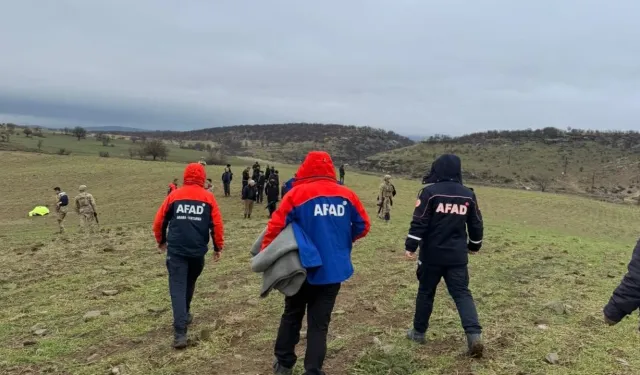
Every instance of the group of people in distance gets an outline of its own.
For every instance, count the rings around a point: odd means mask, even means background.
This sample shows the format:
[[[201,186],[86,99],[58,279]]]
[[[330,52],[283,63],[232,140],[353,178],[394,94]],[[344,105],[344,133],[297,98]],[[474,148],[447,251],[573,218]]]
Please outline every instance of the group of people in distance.
[[[316,247],[323,265],[308,269],[305,283],[295,295],[286,298],[274,347],[273,373],[283,375],[292,374],[297,360],[294,347],[299,343],[303,317],[307,314],[307,339],[304,363],[305,375],[321,374],[327,348],[326,344],[331,315],[342,284],[354,274],[351,258],[352,244],[369,233],[371,224],[368,214],[356,193],[342,184],[336,177],[335,168],[329,153],[313,150],[305,158],[291,183],[291,189],[282,196],[282,202],[268,222],[261,248],[265,249],[289,223],[295,223]],[[482,330],[472,295],[469,290],[468,255],[477,253],[482,248],[483,232],[483,219],[474,190],[463,186],[460,159],[454,155],[442,155],[434,163],[423,181],[428,185],[420,189],[404,246],[406,259],[416,259],[416,251],[420,247],[416,272],[418,287],[413,325],[406,335],[408,339],[421,344],[426,342],[425,334],[428,328],[437,286],[443,278],[450,294],[454,300],[467,338],[467,355],[479,358],[483,353]],[[213,241],[213,261],[220,261],[224,247],[223,220],[213,194],[208,194],[205,189],[206,173],[202,165],[192,163],[185,168],[183,186],[168,195],[156,214],[153,229],[159,250],[165,252],[174,322],[174,348],[179,349],[187,348],[187,327],[194,321],[190,307],[197,279],[203,268],[210,237]],[[614,324],[640,307],[640,242],[629,265],[629,271],[604,310],[607,324]],[[327,211],[331,214],[316,215],[317,206],[340,205],[345,209]]]

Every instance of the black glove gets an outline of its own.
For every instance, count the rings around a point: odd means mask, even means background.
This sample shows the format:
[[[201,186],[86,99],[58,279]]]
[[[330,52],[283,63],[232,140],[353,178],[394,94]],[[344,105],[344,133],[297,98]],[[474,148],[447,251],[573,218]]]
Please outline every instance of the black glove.
[[[477,252],[481,249],[482,245],[482,243],[481,242],[476,244],[477,243],[469,242],[468,243],[468,251],[473,252]]]

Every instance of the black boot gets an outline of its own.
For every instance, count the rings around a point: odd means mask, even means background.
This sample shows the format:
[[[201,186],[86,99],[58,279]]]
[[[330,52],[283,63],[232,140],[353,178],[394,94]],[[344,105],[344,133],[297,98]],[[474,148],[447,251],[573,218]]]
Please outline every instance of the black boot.
[[[483,356],[484,346],[481,334],[467,334],[468,351],[467,355],[473,358],[480,358]]]
[[[173,348],[180,350],[186,348],[188,343],[187,339],[187,335],[186,331],[182,332],[175,332],[174,335]]]
[[[425,344],[426,342],[425,335],[426,334],[417,332],[416,330],[412,328],[407,333],[407,338],[419,344]]]
[[[293,369],[287,368],[279,364],[277,360],[275,360],[273,366],[273,373],[276,375],[292,375],[293,373]]]
[[[187,318],[187,323],[185,324],[189,325],[192,324],[193,320],[193,315],[190,313],[188,313]]]

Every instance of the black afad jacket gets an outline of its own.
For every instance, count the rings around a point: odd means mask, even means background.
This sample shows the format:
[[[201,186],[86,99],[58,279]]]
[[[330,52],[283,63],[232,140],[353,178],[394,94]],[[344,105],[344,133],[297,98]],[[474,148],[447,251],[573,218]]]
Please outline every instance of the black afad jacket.
[[[415,252],[420,245],[420,252],[419,258],[422,264],[433,265],[466,265],[468,261],[468,252],[481,250],[483,235],[483,225],[482,216],[474,192],[462,185],[461,159],[455,155],[443,155],[434,162],[430,173],[425,182],[433,184],[420,190],[418,195],[411,225],[405,244],[405,250]]]
[[[639,308],[640,308],[640,240],[634,249],[631,260],[628,266],[628,271],[622,280],[620,284],[615,290],[608,303],[604,309],[604,313],[607,318],[615,322],[620,322],[623,318]]]

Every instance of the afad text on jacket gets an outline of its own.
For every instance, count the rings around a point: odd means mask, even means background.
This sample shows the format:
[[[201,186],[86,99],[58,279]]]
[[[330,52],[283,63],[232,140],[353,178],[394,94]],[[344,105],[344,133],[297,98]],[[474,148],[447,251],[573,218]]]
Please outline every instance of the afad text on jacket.
[[[289,223],[294,222],[317,249],[323,265],[316,268],[307,269],[307,280],[310,284],[319,285],[340,283],[350,278],[353,273],[353,266],[351,262],[352,243],[369,233],[370,223],[368,215],[358,197],[352,190],[337,183],[333,162],[326,152],[313,151],[309,153],[297,172],[295,181],[291,190],[284,195],[281,206],[276,210],[268,224],[261,248],[266,248]],[[296,233],[297,240],[303,233]],[[301,254],[305,254],[305,249],[300,249]]]
[[[466,265],[468,261],[468,252],[480,250],[483,237],[483,225],[482,216],[474,192],[462,185],[462,172],[460,158],[454,155],[442,155],[433,164],[428,181],[433,184],[420,190],[418,194],[412,221],[405,245],[406,251],[415,252],[420,244],[420,263],[432,265]]]
[[[189,257],[197,257],[204,256],[208,250],[209,236],[213,239],[214,251],[222,251],[224,244],[224,231],[222,219],[218,206],[213,194],[203,188],[206,174],[203,166],[197,163],[192,163],[187,166],[184,173],[184,182],[183,186],[172,192],[167,196],[157,212],[153,225],[155,238],[158,244],[167,244],[167,253]]]

